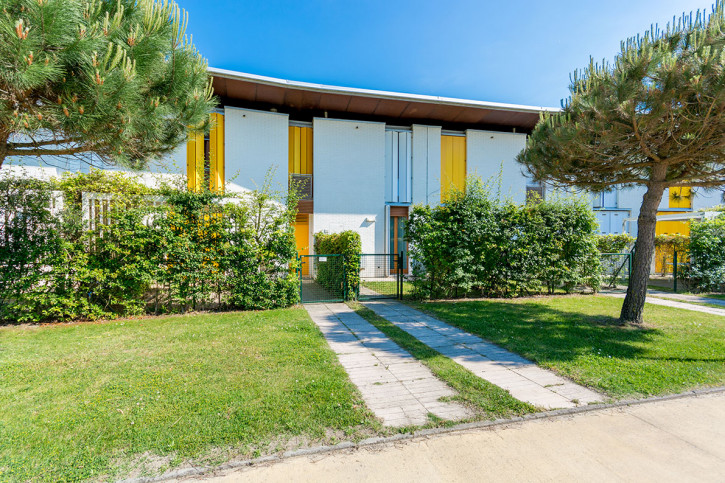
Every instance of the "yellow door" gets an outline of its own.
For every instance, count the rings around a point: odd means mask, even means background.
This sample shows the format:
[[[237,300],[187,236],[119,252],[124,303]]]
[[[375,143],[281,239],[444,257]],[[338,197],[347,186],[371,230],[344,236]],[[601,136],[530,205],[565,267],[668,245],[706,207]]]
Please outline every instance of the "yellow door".
[[[309,214],[298,214],[295,221],[295,236],[297,251],[299,255],[310,255],[309,244]],[[302,258],[303,264],[301,270],[301,275],[309,275],[309,262],[307,258]]]
[[[447,136],[445,135],[441,137],[441,201],[445,202],[452,190],[464,191],[466,178],[466,138],[462,136]]]

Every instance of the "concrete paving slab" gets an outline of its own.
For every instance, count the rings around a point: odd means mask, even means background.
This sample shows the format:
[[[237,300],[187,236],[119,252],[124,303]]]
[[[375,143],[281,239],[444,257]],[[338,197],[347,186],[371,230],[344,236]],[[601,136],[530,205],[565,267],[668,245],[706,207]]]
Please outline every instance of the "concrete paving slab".
[[[441,402],[439,398],[457,394],[452,389],[433,375],[429,369],[344,304],[318,304],[305,306],[312,320],[317,324],[332,350],[336,352],[340,364],[344,367],[353,383],[358,387],[367,406],[388,426],[422,425],[429,422],[429,412],[442,419],[459,420],[473,416],[469,410],[456,402]]]
[[[572,382],[548,370],[539,367],[535,363],[458,328],[395,301],[370,301],[364,305],[411,335],[472,372],[477,376],[507,390],[513,397],[545,409],[566,408],[600,402],[605,399],[596,392]],[[438,335],[415,336],[420,330],[421,324]],[[406,321],[400,321],[405,318],[411,319],[416,324],[415,328]]]

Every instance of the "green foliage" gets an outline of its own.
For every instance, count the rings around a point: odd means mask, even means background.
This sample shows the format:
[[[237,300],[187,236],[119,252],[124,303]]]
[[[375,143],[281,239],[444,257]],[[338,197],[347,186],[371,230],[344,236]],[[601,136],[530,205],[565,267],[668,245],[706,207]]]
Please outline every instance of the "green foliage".
[[[155,312],[181,312],[194,309],[257,309],[287,306],[297,303],[298,295],[293,227],[294,210],[278,202],[264,189],[238,199],[206,191],[194,192],[166,187],[151,200],[143,195],[154,193],[123,175],[91,172],[64,178],[52,184],[62,189],[69,201],[62,212],[52,213],[50,207],[53,195],[48,184],[10,179],[2,181],[5,195],[0,197],[0,213],[14,214],[2,228],[0,244],[0,266],[7,268],[0,272],[0,320],[15,322],[88,319]],[[91,225],[82,216],[81,193],[93,188],[103,190],[108,196],[109,208],[102,219]]]
[[[436,207],[416,206],[411,212],[407,227],[413,263],[414,284],[418,295],[425,297],[458,297],[470,295],[506,297],[541,292],[545,287],[550,293],[559,287],[571,292],[577,285],[587,284],[595,290],[599,288],[600,266],[595,237],[597,222],[587,203],[581,200],[564,199],[519,205],[493,197],[487,185],[476,179],[469,179],[465,193],[456,192],[447,203]]]
[[[314,249],[316,254],[343,254],[343,270],[344,274],[340,272],[339,267],[335,265],[318,264],[316,276],[318,283],[326,287],[341,287],[340,293],[344,293],[345,300],[354,300],[357,296],[360,280],[360,270],[361,238],[358,232],[348,230],[340,233],[330,234],[320,232],[315,234]]]
[[[600,253],[625,253],[630,251],[636,239],[627,233],[622,233],[618,234],[597,235],[596,240],[597,248]]]
[[[208,123],[208,112],[214,105],[206,62],[186,37],[187,16],[173,1],[137,0],[3,0],[0,16],[0,124],[0,167],[7,156],[66,155],[88,155],[83,159],[143,168],[147,161],[169,153],[185,140],[189,126],[205,128]]]
[[[691,229],[691,235],[689,249],[691,263],[687,275],[690,282],[694,288],[700,291],[707,291],[720,292],[725,290],[725,216],[721,215],[715,219],[693,222]]]

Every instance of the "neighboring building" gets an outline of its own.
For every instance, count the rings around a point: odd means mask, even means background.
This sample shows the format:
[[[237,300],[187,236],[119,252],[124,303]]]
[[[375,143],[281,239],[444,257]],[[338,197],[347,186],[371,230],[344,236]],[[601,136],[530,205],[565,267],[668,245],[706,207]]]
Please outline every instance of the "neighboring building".
[[[298,251],[309,254],[313,233],[357,230],[361,235],[364,253],[396,253],[406,250],[402,220],[407,218],[412,203],[437,204],[453,186],[463,189],[468,175],[500,179],[500,194],[521,203],[534,193],[546,197],[545,188],[526,178],[514,158],[525,147],[526,139],[544,111],[555,112],[559,109],[349,88],[290,81],[212,68],[214,90],[220,101],[220,108],[211,114],[214,126],[208,136],[197,135],[167,160],[152,167],[151,172],[186,174],[191,188],[209,183],[210,188],[236,192],[261,187],[269,177],[273,189],[286,190],[291,181],[303,188],[296,225]],[[636,220],[644,189],[615,189],[592,197],[602,233],[636,232]],[[658,233],[689,232],[689,223],[678,218],[690,216],[695,208],[717,205],[716,197],[692,196],[689,188],[675,188],[665,195],[660,212],[679,219],[658,222]],[[64,169],[85,169],[72,161]]]

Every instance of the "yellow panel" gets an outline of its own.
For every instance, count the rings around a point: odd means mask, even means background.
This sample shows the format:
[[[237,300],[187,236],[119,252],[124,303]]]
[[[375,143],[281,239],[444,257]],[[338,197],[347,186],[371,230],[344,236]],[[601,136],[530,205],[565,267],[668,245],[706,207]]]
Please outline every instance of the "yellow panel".
[[[289,161],[288,165],[290,174],[313,174],[313,160],[312,137],[312,128],[308,127],[289,126]]]
[[[190,132],[187,144],[187,185],[190,190],[198,190],[202,184],[203,176],[204,138],[203,133],[197,132]]]
[[[669,190],[669,208],[684,208],[691,209],[692,207],[691,187],[670,187]]]
[[[686,236],[689,236],[690,232],[690,220],[685,221],[679,220],[677,221],[658,221],[656,225],[656,234],[661,235],[665,234],[670,235],[678,234]],[[661,211],[656,214],[659,215],[682,214],[682,212],[675,212]]]
[[[461,136],[441,136],[441,200],[446,201],[452,188],[455,188],[461,191],[465,191],[466,171],[466,138]]]
[[[210,189],[214,191],[224,191],[225,185],[225,160],[224,156],[225,140],[225,134],[224,115],[219,113],[212,113],[210,117],[212,122],[212,128],[210,132]]]
[[[296,247],[299,255],[309,255],[310,252],[309,247],[309,215],[305,214],[298,214],[294,225],[295,233]],[[303,259],[303,263],[301,270],[302,275],[309,275],[309,260],[304,258]]]

